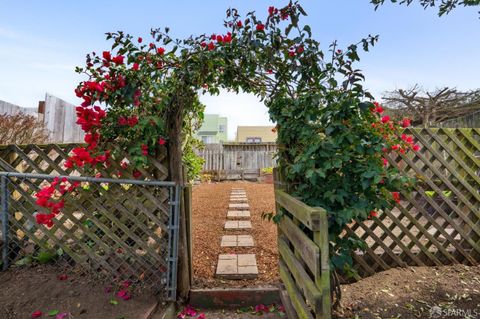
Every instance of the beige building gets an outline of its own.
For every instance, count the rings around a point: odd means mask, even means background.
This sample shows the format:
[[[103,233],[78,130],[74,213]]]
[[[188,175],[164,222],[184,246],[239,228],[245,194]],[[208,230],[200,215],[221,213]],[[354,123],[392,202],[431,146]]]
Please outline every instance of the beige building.
[[[277,133],[274,126],[238,126],[237,129],[236,138],[235,142],[252,143],[276,142],[277,137]]]

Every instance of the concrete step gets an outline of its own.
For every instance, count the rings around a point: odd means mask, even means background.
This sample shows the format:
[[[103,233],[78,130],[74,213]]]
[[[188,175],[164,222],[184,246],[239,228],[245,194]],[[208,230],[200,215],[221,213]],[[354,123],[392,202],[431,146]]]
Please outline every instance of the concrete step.
[[[229,209],[232,210],[249,210],[249,205],[246,203],[230,203],[229,205]]]
[[[228,211],[227,214],[227,219],[249,219],[251,216],[250,211],[242,210],[244,211]]]
[[[231,196],[230,201],[230,202],[237,203],[247,203],[248,201],[249,200],[245,197],[246,198],[232,198]]]
[[[258,275],[258,269],[255,254],[220,254],[218,260],[216,272],[216,276],[220,278],[229,279],[255,279]]]
[[[224,227],[225,230],[234,230],[251,229],[252,227],[251,222],[249,221],[242,221],[236,220],[232,220],[230,221],[226,221]]]
[[[221,241],[221,247],[253,247],[254,245],[253,237],[250,235],[223,235]]]

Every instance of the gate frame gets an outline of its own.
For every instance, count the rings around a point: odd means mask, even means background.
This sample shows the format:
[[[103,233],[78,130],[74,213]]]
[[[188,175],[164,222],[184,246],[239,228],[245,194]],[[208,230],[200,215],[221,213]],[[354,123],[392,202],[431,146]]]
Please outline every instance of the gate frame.
[[[4,172],[0,171],[0,197],[1,201],[0,210],[2,225],[3,240],[4,240],[2,252],[3,271],[7,270],[9,266],[8,256],[9,238],[9,195],[7,181],[11,178],[34,179],[52,180],[56,178],[62,179],[65,178],[70,181],[97,183],[108,183],[168,187],[169,189],[169,212],[167,230],[168,228],[168,240],[166,285],[167,301],[176,301],[177,291],[178,259],[179,225],[180,219],[180,193],[183,193],[183,187],[176,183],[171,181],[145,180],[121,179],[103,178],[79,176],[38,174],[11,172]]]

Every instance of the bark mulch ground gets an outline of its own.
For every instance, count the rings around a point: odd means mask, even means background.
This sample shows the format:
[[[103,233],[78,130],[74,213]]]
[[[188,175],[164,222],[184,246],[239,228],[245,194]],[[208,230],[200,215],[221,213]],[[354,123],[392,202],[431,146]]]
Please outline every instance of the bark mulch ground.
[[[261,215],[265,212],[274,212],[275,207],[274,200],[273,185],[249,182],[227,182],[223,183],[204,183],[194,186],[193,190],[192,219],[193,257],[194,283],[196,288],[229,287],[238,287],[274,285],[279,283],[278,264],[277,237],[276,227],[274,223],[262,219]],[[232,188],[245,188],[250,207],[252,228],[238,233],[253,235],[255,247],[245,248],[220,248],[221,237],[228,233],[223,229],[227,214],[230,194]],[[227,280],[214,278],[219,253],[236,253],[252,253],[256,255],[259,274],[258,279],[248,280]],[[232,231],[227,234],[236,234]]]
[[[343,310],[338,314],[340,318],[363,318],[367,319],[394,318],[480,318],[480,266],[453,265],[438,267],[414,267],[393,269],[379,273],[352,284],[342,286],[343,298]]]

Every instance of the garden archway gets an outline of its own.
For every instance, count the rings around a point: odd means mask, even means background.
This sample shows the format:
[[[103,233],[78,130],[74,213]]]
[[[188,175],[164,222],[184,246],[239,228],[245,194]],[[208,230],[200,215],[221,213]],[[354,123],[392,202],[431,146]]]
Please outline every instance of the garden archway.
[[[87,166],[95,172],[96,167],[109,164],[110,159],[117,157],[117,149],[126,149],[132,160],[121,167],[138,177],[141,171],[150,170],[154,176],[158,173],[147,158],[163,156],[167,151],[169,162],[169,179],[180,185],[187,183],[182,164],[194,168],[193,151],[190,136],[203,109],[197,98],[200,91],[217,94],[220,89],[239,90],[258,95],[268,108],[271,120],[278,124],[279,162],[285,182],[291,185],[291,193],[312,207],[324,207],[328,213],[328,220],[331,266],[345,273],[353,271],[351,252],[364,245],[362,241],[338,236],[351,220],[365,220],[378,210],[389,206],[400,196],[397,192],[400,187],[407,187],[411,181],[386,165],[381,150],[391,147],[404,152],[415,147],[411,142],[397,135],[399,125],[386,117],[381,117],[381,107],[368,101],[372,98],[361,86],[363,75],[352,65],[359,60],[358,46],[366,50],[377,41],[377,37],[368,37],[342,51],[334,42],[327,53],[321,50],[319,42],[314,39],[309,26],[300,24],[301,17],[307,15],[297,1],[282,8],[269,7],[267,17],[261,20],[253,11],[242,18],[235,9],[227,9],[226,30],[220,34],[193,36],[183,40],[173,39],[169,34],[169,28],[151,30],[152,42],[120,32],[107,34],[107,39],[113,42],[111,51],[87,55],[86,67],[77,69],[89,77],[76,89],[77,95],[85,101],[77,108],[78,122],[86,133],[86,146],[78,149],[66,163],[70,168]],[[180,217],[179,268],[179,296],[186,299],[190,286],[186,212],[182,209]],[[107,111],[94,104],[99,102],[108,105]],[[276,218],[280,219],[284,211],[280,210]],[[109,149],[113,142],[118,148]]]

